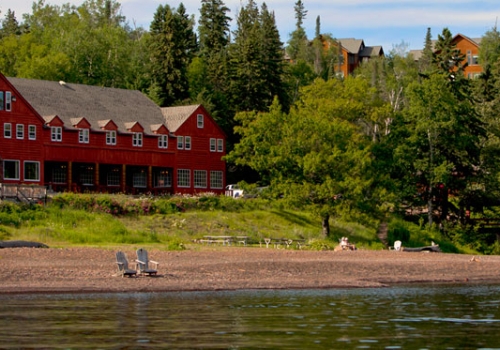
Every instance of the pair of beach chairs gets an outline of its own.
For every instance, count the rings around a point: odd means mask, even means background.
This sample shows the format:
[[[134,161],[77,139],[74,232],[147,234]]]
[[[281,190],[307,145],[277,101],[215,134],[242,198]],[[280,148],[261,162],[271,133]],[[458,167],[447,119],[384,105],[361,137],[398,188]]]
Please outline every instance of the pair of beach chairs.
[[[135,261],[135,269],[130,268],[128,260],[125,253],[119,250],[116,254],[116,260],[118,267],[118,272],[122,277],[129,276],[127,277],[137,276],[137,274],[145,274],[149,276],[157,275],[159,263],[148,258],[148,253],[145,249],[141,248],[136,251],[137,257]],[[150,267],[154,264],[154,268]]]

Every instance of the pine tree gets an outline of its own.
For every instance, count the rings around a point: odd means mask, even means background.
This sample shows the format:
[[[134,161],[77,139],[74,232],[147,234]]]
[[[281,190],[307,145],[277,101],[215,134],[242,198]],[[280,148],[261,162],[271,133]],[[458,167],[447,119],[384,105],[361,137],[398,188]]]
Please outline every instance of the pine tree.
[[[283,44],[280,39],[279,32],[276,23],[274,12],[270,12],[264,2],[261,8],[261,38],[262,56],[261,60],[262,66],[262,73],[263,77],[266,82],[265,86],[266,88],[263,103],[266,107],[271,105],[275,97],[277,96],[284,110],[288,110],[289,104],[290,103],[287,94],[284,81],[284,59],[283,55],[284,49]]]
[[[308,41],[307,37],[306,32],[303,26],[303,22],[306,17],[307,13],[301,0],[297,0],[294,7],[295,13],[296,22],[296,26],[295,30],[291,33],[287,48],[287,52],[291,60],[297,60],[301,59],[307,61],[310,55],[308,51]]]
[[[259,17],[259,11],[254,0],[249,0],[246,6],[240,10],[237,20],[237,28],[234,32],[234,42],[230,48],[230,66],[231,88],[232,103],[236,111],[247,111],[256,110],[261,111],[266,109],[265,98],[266,82],[262,72],[263,68],[263,63],[261,59],[261,37],[262,39]]]
[[[2,27],[0,31],[0,37],[5,37],[11,35],[19,35],[21,34],[21,30],[18,22],[15,16],[15,12],[8,9],[8,10],[3,21],[2,22]]]
[[[433,57],[433,46],[432,41],[431,28],[427,28],[427,30],[424,44],[424,48],[422,52],[422,56],[419,61],[420,69],[421,72],[423,73],[427,72],[430,68],[432,63]]]
[[[212,114],[221,125],[226,125],[225,121],[219,119],[218,114],[222,118],[227,118],[228,113],[223,106],[227,103],[225,96],[227,92],[228,80],[228,60],[227,53],[230,40],[230,28],[229,24],[232,19],[226,15],[229,11],[222,0],[202,0],[198,30],[199,35],[200,57],[203,60],[199,64],[203,65],[204,76],[199,78],[204,82],[204,87],[199,86],[198,89],[206,103],[214,105],[215,109]]]
[[[184,6],[181,4],[176,13],[167,5],[158,7],[150,27],[151,39],[149,47],[151,51],[151,97],[161,106],[170,106],[183,101],[189,97],[189,93],[187,85],[187,68],[192,57],[195,46],[195,39],[192,22],[186,14]]]

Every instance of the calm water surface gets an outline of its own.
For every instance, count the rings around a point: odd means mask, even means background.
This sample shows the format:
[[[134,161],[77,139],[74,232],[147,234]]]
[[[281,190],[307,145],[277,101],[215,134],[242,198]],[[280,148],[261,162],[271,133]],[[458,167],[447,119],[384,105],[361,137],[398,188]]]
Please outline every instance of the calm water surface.
[[[149,348],[170,349],[247,349],[251,348],[270,349],[500,349],[500,286],[469,286],[445,286],[403,287],[375,289],[272,291],[205,292],[69,295],[0,296],[0,349],[145,349]]]

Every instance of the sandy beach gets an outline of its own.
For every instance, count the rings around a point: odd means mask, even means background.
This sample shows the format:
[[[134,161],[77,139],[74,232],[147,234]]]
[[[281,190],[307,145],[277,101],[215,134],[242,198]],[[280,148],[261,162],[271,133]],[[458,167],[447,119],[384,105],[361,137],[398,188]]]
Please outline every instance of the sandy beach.
[[[476,256],[439,253],[380,251],[315,251],[244,247],[204,247],[183,251],[165,251],[149,248],[149,259],[159,261],[158,277],[140,275],[135,278],[117,276],[116,250],[96,248],[69,248],[61,249],[47,248],[10,248],[0,249],[0,293],[71,293],[201,291],[251,289],[287,289],[385,287],[401,284],[430,283],[500,283],[500,256]],[[135,247],[122,248],[131,263],[136,258]]]

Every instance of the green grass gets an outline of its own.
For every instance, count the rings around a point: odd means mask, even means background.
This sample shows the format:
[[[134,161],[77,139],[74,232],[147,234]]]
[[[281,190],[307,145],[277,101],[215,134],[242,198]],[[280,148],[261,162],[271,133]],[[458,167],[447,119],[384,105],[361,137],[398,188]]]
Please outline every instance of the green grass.
[[[259,199],[245,200],[210,196],[202,197],[136,198],[118,195],[61,194],[46,206],[22,206],[4,202],[0,204],[0,240],[25,240],[42,242],[52,247],[87,246],[114,247],[118,245],[139,245],[169,250],[196,249],[194,241],[208,235],[247,236],[251,246],[257,246],[266,238],[304,239],[308,244],[309,249],[333,249],[344,235],[360,249],[386,249],[377,237],[378,221],[360,214],[348,221],[333,217],[330,221],[330,238],[323,237],[320,218],[311,211],[288,208],[278,201],[270,202]],[[451,243],[437,231],[429,231],[395,217],[389,224],[389,243],[393,244],[394,240],[401,239],[406,247],[428,245],[433,240],[448,252],[470,252]]]

